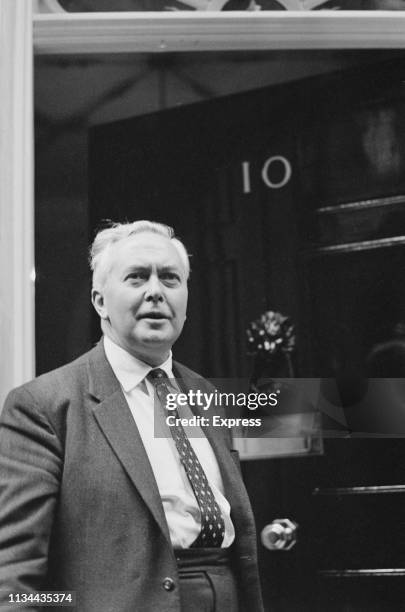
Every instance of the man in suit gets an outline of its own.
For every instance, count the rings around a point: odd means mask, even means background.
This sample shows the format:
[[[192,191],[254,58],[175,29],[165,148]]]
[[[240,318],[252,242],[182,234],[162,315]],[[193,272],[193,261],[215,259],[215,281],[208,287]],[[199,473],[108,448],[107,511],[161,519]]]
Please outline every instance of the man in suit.
[[[100,317],[103,338],[97,346],[74,362],[42,376],[9,393],[0,421],[0,590],[4,609],[15,610],[11,595],[42,591],[75,592],[75,609],[81,612],[223,612],[262,611],[257,565],[255,528],[249,502],[227,434],[222,428],[207,427],[189,439],[181,426],[167,428],[164,405],[169,390],[213,392],[212,385],[184,366],[172,360],[171,347],[181,333],[186,316],[189,262],[186,250],[168,226],[145,221],[115,225],[98,233],[91,249],[91,265],[93,272],[92,302]],[[42,593],[27,600],[25,609],[39,610]],[[193,415],[189,406],[185,406],[183,415]]]

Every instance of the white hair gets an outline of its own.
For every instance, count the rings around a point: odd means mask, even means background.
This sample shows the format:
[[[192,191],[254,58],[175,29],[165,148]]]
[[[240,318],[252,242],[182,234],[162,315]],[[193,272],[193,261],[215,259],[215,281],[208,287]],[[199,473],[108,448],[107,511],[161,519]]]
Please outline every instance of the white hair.
[[[189,277],[190,269],[189,256],[183,243],[175,236],[173,228],[161,223],[144,220],[124,223],[112,223],[111,226],[98,232],[91,246],[89,255],[90,267],[93,272],[93,287],[102,285],[105,280],[107,272],[107,266],[111,248],[120,241],[125,240],[137,234],[149,232],[163,236],[169,239],[178,252],[181,261],[184,267],[186,279]]]

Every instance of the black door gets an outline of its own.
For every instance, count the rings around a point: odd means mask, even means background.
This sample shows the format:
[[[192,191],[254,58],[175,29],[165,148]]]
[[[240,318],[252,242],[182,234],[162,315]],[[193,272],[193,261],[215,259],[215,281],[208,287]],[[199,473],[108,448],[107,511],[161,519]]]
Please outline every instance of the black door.
[[[173,225],[193,256],[188,325],[175,350],[176,357],[208,377],[248,377],[252,365],[245,353],[245,330],[248,323],[268,308],[291,316],[297,331],[296,375],[338,379],[333,399],[344,407],[348,429],[337,437],[330,428],[326,431],[323,456],[247,461],[243,467],[259,531],[274,518],[287,516],[300,524],[300,539],[292,551],[276,553],[260,548],[262,580],[268,610],[376,610],[401,609],[405,586],[405,547],[402,543],[405,446],[397,435],[381,438],[357,437],[353,417],[371,361],[381,347],[396,341],[401,351],[404,315],[405,201],[405,110],[404,99],[405,63],[395,62],[266,89],[93,128],[90,141],[90,216],[92,229],[103,219],[153,219]]]

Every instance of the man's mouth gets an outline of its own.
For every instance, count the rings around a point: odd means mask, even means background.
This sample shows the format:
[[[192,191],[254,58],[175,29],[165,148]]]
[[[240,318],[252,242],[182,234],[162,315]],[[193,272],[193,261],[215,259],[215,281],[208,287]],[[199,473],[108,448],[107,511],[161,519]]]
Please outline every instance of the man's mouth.
[[[170,318],[166,315],[162,313],[158,312],[147,312],[149,313],[145,313],[138,316],[139,319],[146,319],[144,318],[159,320],[163,319],[167,319]]]

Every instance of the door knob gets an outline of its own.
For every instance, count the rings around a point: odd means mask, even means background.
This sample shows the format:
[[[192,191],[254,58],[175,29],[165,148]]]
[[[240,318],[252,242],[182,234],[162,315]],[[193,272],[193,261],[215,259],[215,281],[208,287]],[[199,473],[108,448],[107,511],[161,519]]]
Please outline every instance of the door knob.
[[[298,524],[290,519],[276,519],[272,522],[264,527],[261,533],[261,541],[264,547],[273,551],[288,551],[296,544],[297,536]]]

